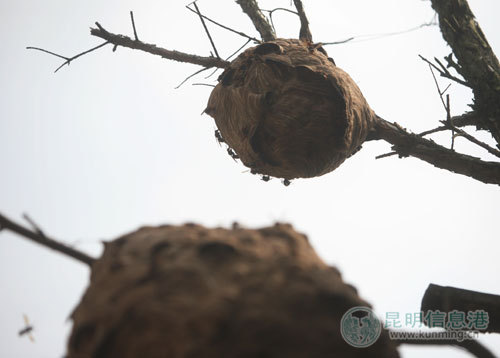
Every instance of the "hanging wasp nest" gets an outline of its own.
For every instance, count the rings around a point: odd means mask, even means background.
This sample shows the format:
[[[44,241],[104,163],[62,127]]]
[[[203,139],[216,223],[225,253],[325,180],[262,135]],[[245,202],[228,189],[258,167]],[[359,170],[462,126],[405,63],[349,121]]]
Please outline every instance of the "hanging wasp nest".
[[[340,320],[344,313],[353,306],[367,306],[352,286],[344,283],[338,270],[323,263],[308,243],[307,237],[295,231],[290,225],[280,224],[258,230],[243,229],[238,227],[209,229],[192,224],[181,226],[146,227],[106,244],[102,257],[93,264],[90,284],[80,303],[72,315],[74,326],[69,340],[67,358],[252,358],[396,357],[398,353],[385,331],[373,346],[361,349],[352,347],[343,341],[340,332]]]
[[[214,118],[217,126],[226,143],[236,152],[244,164],[257,173],[288,179],[319,176],[334,170],[362,144],[373,125],[375,116],[357,86],[347,73],[336,66],[323,49],[308,42],[292,39],[277,39],[246,50],[234,60],[219,78],[219,82],[212,92],[205,112]]]

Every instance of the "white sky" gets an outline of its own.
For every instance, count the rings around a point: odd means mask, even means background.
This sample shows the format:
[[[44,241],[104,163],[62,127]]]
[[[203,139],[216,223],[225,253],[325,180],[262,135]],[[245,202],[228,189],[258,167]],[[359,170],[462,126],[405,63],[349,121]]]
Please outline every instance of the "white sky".
[[[110,46],[80,59],[54,75],[53,70],[62,62],[44,53],[25,50],[26,46],[39,46],[69,56],[101,43],[89,35],[89,27],[97,20],[110,31],[132,35],[128,11],[133,9],[140,39],[169,48],[208,56],[211,48],[199,20],[184,8],[188,1],[126,1],[0,0],[0,169],[0,213],[19,219],[25,211],[49,234],[96,256],[101,252],[100,240],[108,240],[147,224],[196,222],[210,226],[228,225],[235,220],[253,228],[281,221],[289,222],[307,235],[325,261],[339,267],[346,281],[357,286],[363,298],[371,302],[380,316],[389,311],[418,312],[421,298],[429,282],[498,294],[500,290],[498,251],[499,188],[435,168],[416,159],[373,159],[391,148],[387,143],[367,143],[363,150],[332,173],[319,178],[295,181],[287,188],[276,180],[266,183],[247,173],[242,165],[234,162],[213,138],[214,120],[202,115],[211,87],[185,85],[176,91],[174,87],[199,67],[167,61],[147,54],[120,48],[113,54]],[[45,358],[62,356],[70,325],[67,319],[89,281],[86,266],[6,232],[0,234],[0,357]],[[328,47],[329,55],[356,80],[373,109],[381,116],[416,132],[435,127],[445,116],[428,68],[416,55],[441,57],[450,53],[436,26],[411,33],[377,40]],[[433,12],[427,0],[392,0],[304,1],[315,41],[336,41],[355,35],[384,33],[406,29],[431,20]],[[256,36],[251,24],[233,1],[198,1],[203,13],[229,26]],[[494,50],[500,53],[500,1],[468,0]],[[402,348],[403,357],[469,357],[455,348]],[[246,40],[210,26],[220,54],[228,56]],[[275,23],[280,37],[297,37],[299,20],[286,13],[275,13]],[[471,101],[470,92],[453,84],[450,90],[453,115],[462,113]],[[35,324],[35,344],[17,336],[25,312]],[[481,340],[493,350],[500,353],[500,336],[487,336]],[[459,138],[457,149],[489,158]],[[263,9],[289,5],[289,0],[261,1]],[[448,135],[434,137],[448,146]],[[212,81],[200,76],[194,82]]]

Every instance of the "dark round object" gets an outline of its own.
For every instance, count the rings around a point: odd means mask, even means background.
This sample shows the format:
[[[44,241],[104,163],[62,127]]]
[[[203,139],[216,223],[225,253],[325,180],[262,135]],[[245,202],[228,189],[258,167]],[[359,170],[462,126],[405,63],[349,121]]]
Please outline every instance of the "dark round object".
[[[358,87],[346,72],[337,67],[321,48],[304,41],[292,39],[278,39],[248,49],[238,56],[219,77],[219,82],[212,92],[205,112],[213,117],[224,141],[235,151],[245,165],[258,173],[288,179],[319,176],[334,170],[362,144],[373,125],[375,115],[367,103]]]

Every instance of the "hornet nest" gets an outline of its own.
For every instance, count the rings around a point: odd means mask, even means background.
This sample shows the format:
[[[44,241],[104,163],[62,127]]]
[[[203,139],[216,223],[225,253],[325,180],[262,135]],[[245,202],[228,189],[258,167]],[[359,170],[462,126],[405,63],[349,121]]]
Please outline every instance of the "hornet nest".
[[[276,39],[245,50],[224,71],[219,78],[219,82],[212,92],[205,112],[214,118],[223,139],[237,154],[245,166],[251,168],[252,172],[288,179],[320,176],[333,170],[358,149],[372,128],[376,117],[358,87],[348,74],[336,66],[323,49],[307,41],[292,39]]]

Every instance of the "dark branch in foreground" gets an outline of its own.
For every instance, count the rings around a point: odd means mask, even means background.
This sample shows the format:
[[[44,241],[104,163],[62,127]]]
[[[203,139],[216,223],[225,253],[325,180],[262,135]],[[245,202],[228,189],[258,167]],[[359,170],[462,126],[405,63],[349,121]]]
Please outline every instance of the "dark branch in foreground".
[[[47,237],[32,220],[25,216],[30,223],[34,227],[34,231],[26,228],[14,222],[1,214],[0,215],[0,229],[6,229],[18,234],[39,244],[64,254],[88,265],[91,266],[96,259],[73,248],[55,240]]]
[[[236,1],[251,20],[252,22],[264,41],[271,41],[276,39],[276,35],[272,27],[267,20],[259,8],[256,0],[236,0]]]
[[[405,340],[401,339],[402,340],[394,340],[399,345],[403,344],[422,345],[450,346],[455,346],[460,347],[466,350],[471,354],[478,358],[497,358],[494,354],[479,342],[474,340],[465,340],[461,342],[453,339],[427,340],[409,339]]]
[[[463,154],[461,154],[437,144],[430,140],[425,139],[418,135],[409,133],[398,125],[389,122],[379,117],[375,124],[376,138],[385,140],[393,145],[392,149],[401,157],[413,156],[429,163],[439,168],[448,170],[458,174],[465,175],[485,183],[495,184],[500,185],[500,163],[496,162],[483,161],[478,158]]]
[[[433,284],[430,284],[427,289],[422,300],[421,306],[421,310],[425,312],[432,310],[438,310],[444,312],[449,312],[456,310],[463,312],[482,310],[488,313],[489,319],[489,324],[483,332],[500,333],[500,296],[498,295],[484,293],[452,287],[445,287]]]
[[[158,47],[154,44],[150,44],[135,40],[126,36],[109,32],[103,28],[100,24],[96,22],[97,28],[91,28],[91,35],[105,39],[106,41],[115,45],[143,51],[152,54],[160,56],[163,58],[171,60],[199,65],[205,67],[213,67],[224,68],[228,66],[229,62],[216,57],[204,57],[185,53],[173,50],[169,50]]]
[[[309,23],[306,14],[304,10],[303,5],[301,0],[294,0],[294,4],[297,10],[300,20],[301,24],[299,36],[299,39],[312,42],[312,35],[309,28]]]

